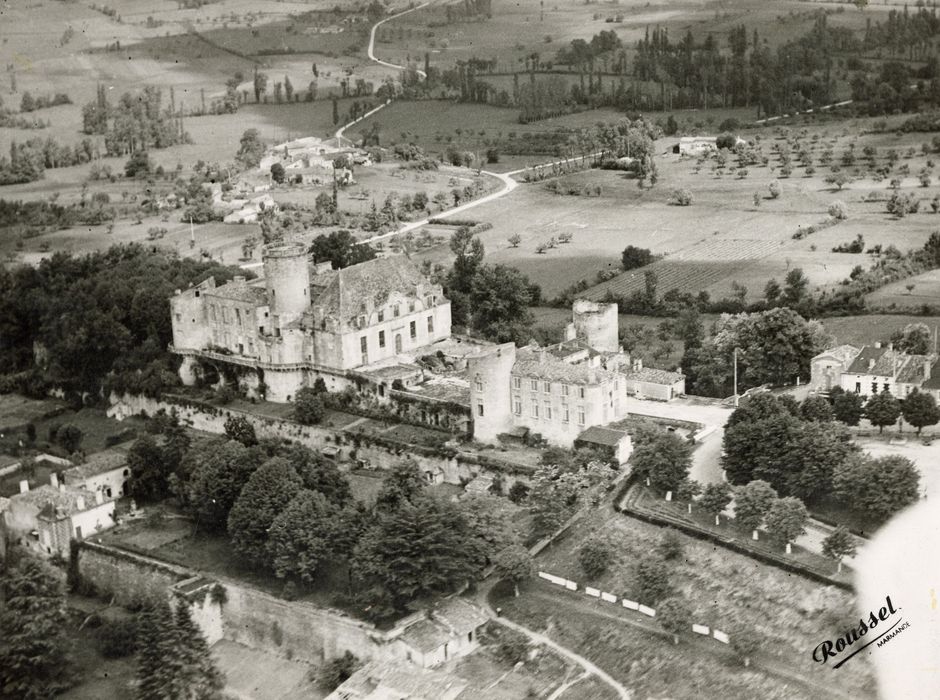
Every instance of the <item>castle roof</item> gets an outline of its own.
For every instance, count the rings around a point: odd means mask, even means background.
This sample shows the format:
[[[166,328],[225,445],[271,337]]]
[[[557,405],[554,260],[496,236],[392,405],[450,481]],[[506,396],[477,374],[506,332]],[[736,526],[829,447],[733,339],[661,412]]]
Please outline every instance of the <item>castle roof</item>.
[[[404,256],[394,256],[386,258],[378,258],[344,268],[333,272],[314,304],[326,315],[331,316],[346,324],[367,309],[384,305],[395,291],[406,295],[416,295],[418,286],[426,283],[426,279],[415,264]]]
[[[206,292],[207,296],[212,296],[235,301],[250,303],[256,306],[264,306],[268,304],[267,293],[264,286],[250,284],[242,278],[238,278],[214,289]]]
[[[602,369],[590,367],[584,364],[572,364],[556,357],[548,351],[527,347],[518,349],[512,374],[528,378],[576,384],[593,385],[616,379],[615,373]]]

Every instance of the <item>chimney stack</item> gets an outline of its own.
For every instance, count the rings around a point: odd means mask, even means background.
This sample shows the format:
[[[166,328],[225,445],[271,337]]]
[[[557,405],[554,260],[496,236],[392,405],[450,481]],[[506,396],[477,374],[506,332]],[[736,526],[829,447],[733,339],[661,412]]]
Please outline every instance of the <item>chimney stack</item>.
[[[103,504],[104,498],[103,493],[100,489],[95,492],[95,501],[97,505],[99,505]]]
[[[868,363],[868,370],[871,371],[874,367],[875,363],[875,359],[871,358]]]
[[[924,364],[923,368],[924,372],[924,380],[926,381],[931,378],[931,362],[930,358],[924,358]]]
[[[54,472],[50,474],[50,485],[55,489],[59,489],[58,475]]]
[[[78,511],[84,511],[86,506],[84,497],[82,496],[78,496],[77,499],[76,503]]]
[[[28,492],[30,488],[28,480],[24,479],[19,482],[19,493],[23,494]]]
[[[874,343],[874,347],[877,349],[880,349],[882,345],[880,341]]]

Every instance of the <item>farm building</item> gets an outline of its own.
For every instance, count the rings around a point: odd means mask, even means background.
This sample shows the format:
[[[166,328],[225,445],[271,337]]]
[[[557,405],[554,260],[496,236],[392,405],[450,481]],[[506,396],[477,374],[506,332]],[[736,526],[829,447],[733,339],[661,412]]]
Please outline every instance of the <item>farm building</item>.
[[[937,356],[909,354],[896,350],[890,345],[875,344],[859,348],[845,345],[830,349],[814,357],[811,362],[810,388],[815,391],[826,392],[837,386],[848,392],[869,396],[875,393],[888,392],[902,399],[916,389],[932,393],[936,399],[940,399],[940,369]]]
[[[681,373],[652,368],[644,367],[641,359],[634,359],[629,370],[624,372],[627,394],[639,398],[669,401],[685,393],[685,377]]]
[[[100,492],[106,500],[115,499],[127,495],[128,481],[131,475],[126,453],[118,450],[108,450],[90,456],[85,463],[78,465],[66,470],[63,475],[64,482],[68,487],[81,488],[96,494]]]
[[[105,500],[101,491],[94,492],[61,484],[53,473],[49,484],[30,490],[27,482],[21,482],[21,493],[11,497],[3,515],[5,530],[11,540],[45,555],[58,554],[68,558],[70,539],[79,540],[114,526],[114,500]]]
[[[479,645],[477,637],[478,631],[490,618],[485,611],[473,603],[460,598],[449,598],[427,611],[417,619],[407,621],[392,643],[395,655],[413,663],[422,668],[432,668],[452,659],[467,655],[475,650]]]
[[[711,152],[718,151],[717,136],[688,136],[680,138],[679,142],[674,145],[672,150],[674,154],[696,156]],[[738,136],[735,140],[735,146],[741,145],[747,142]]]

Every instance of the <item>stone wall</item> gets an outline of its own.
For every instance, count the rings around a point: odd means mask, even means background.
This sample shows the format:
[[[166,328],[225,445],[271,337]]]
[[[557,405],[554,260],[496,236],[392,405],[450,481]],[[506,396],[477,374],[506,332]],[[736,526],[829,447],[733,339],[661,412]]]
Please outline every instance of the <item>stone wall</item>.
[[[202,596],[184,595],[192,605],[193,615],[210,644],[222,638],[291,659],[298,659],[318,665],[351,651],[362,660],[392,653],[384,634],[368,623],[357,620],[339,611],[319,607],[303,601],[286,601],[232,579],[218,578],[225,591],[225,600],[220,605],[209,592],[214,583],[190,570],[122,549],[86,541],[81,543],[79,551],[79,575],[86,581],[121,605],[133,605],[145,600],[186,592],[188,582],[197,579],[207,582]]]
[[[166,411],[177,410],[182,421],[201,431],[219,434],[224,433],[224,423],[230,415],[244,416],[254,427],[259,437],[280,437],[294,440],[315,450],[342,444],[342,458],[348,458],[354,448],[357,459],[366,460],[372,468],[388,469],[406,458],[414,459],[430,480],[459,485],[481,474],[501,475],[506,490],[517,480],[527,482],[533,468],[471,453],[459,453],[455,449],[448,455],[432,449],[406,445],[381,436],[365,436],[361,438],[338,429],[332,429],[320,426],[305,426],[293,421],[266,417],[229,408],[203,408],[193,403],[151,399],[147,397],[126,395],[119,397],[112,395],[108,415],[119,420],[143,413],[153,415],[161,409]]]
[[[82,580],[91,584],[101,593],[114,596],[117,604],[130,606],[165,595],[172,586],[191,576],[191,572],[183,568],[129,552],[94,543],[86,540],[80,544],[78,568]]]

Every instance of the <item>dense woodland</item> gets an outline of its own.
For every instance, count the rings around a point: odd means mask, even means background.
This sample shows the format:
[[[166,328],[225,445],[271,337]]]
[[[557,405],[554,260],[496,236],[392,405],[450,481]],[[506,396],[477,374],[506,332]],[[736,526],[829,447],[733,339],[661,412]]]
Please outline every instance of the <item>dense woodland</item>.
[[[175,289],[184,289],[213,275],[220,281],[229,281],[238,271],[215,264],[180,258],[174,254],[140,245],[116,246],[105,252],[76,257],[59,252],[35,267],[24,266],[0,271],[0,356],[4,368],[3,391],[18,390],[41,397],[49,386],[58,386],[73,396],[88,392],[96,396],[112,372],[111,380],[151,395],[162,387],[176,383],[173,361],[166,348],[172,340],[169,300]]]

